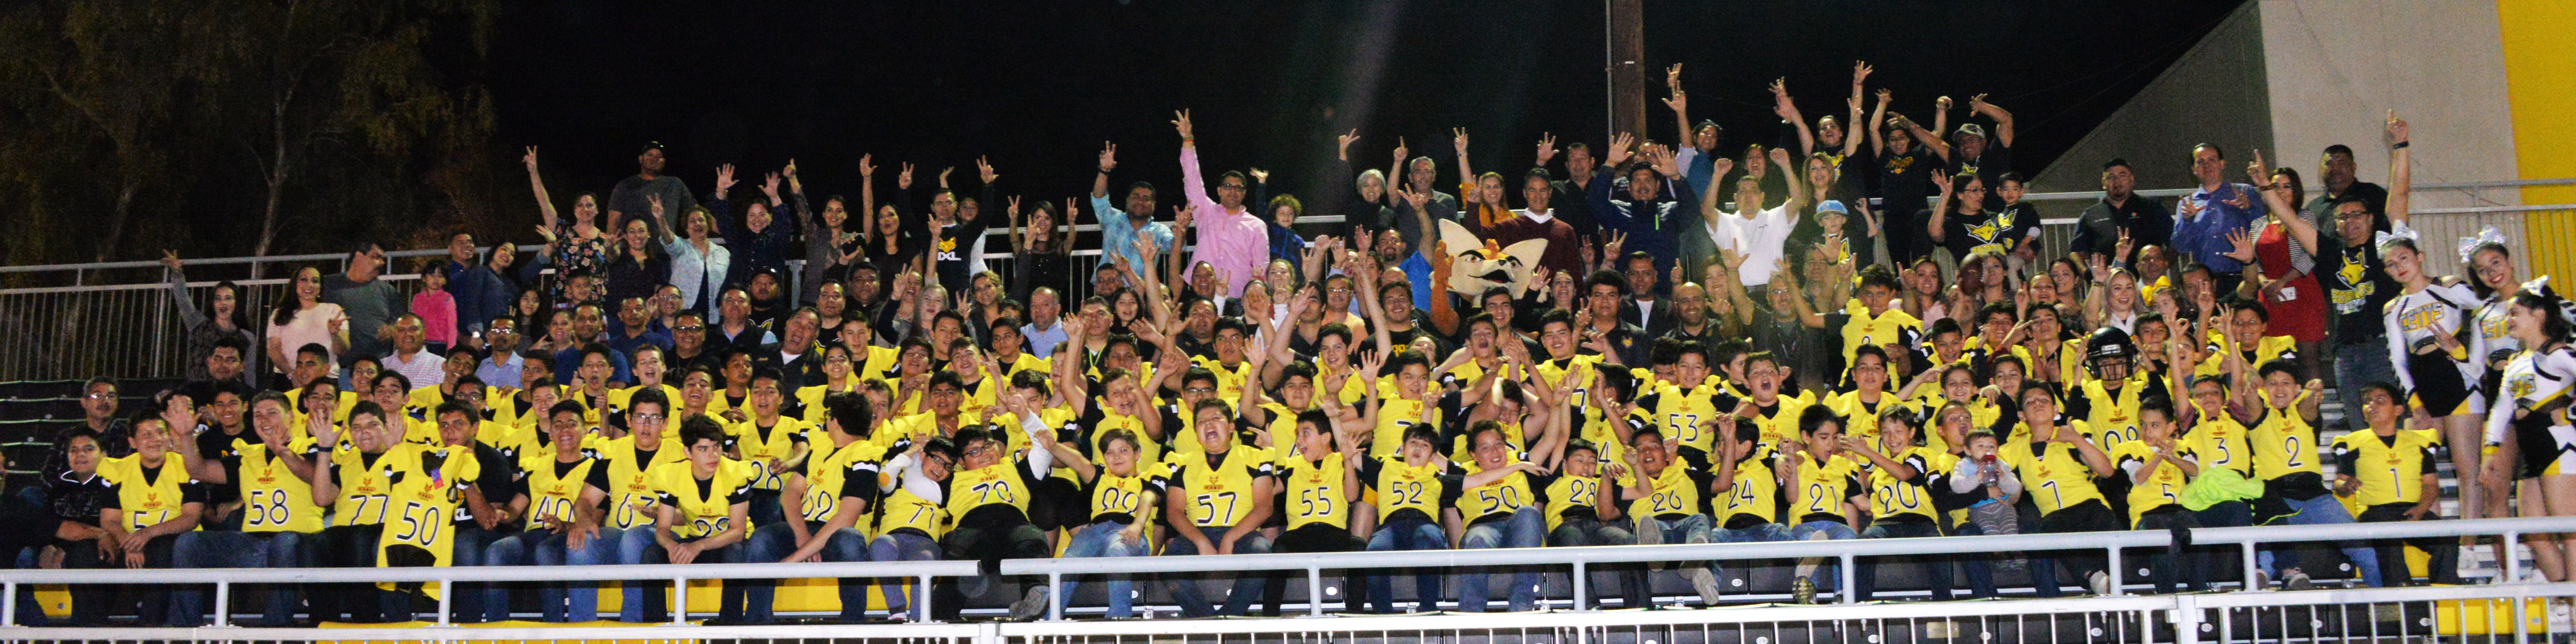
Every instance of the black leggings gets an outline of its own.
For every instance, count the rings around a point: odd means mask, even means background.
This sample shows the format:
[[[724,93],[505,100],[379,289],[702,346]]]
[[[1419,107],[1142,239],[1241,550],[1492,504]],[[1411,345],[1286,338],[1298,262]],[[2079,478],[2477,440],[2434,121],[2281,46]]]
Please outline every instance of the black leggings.
[[[1019,558],[1033,559],[1053,557],[1053,553],[1040,529],[1022,518],[1018,521],[989,523],[979,526],[961,526],[950,531],[940,542],[945,559],[985,562],[984,572],[989,576],[997,569],[999,560]],[[952,578],[934,579],[933,618],[954,622],[966,599]],[[1023,583],[1040,583],[1030,579],[1023,579]]]

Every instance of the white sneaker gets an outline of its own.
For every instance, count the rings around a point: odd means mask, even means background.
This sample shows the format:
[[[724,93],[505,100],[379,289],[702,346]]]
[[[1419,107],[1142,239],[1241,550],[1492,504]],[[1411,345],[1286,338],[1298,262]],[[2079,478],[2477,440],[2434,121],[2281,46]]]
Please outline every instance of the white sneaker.
[[[1719,606],[1720,586],[1713,571],[1703,568],[1693,568],[1683,571],[1685,577],[1704,601],[1704,606],[1713,608]]]
[[[2105,572],[2095,571],[2088,576],[2088,588],[2095,596],[2106,596],[2110,594],[2109,577]]]
[[[2282,584],[2284,590],[2298,591],[2313,589],[2313,582],[2303,571],[2296,569],[2285,571]]]
[[[1029,588],[1022,599],[1009,606],[1009,617],[1015,621],[1029,621],[1045,613],[1049,604],[1049,588],[1044,585],[1037,585]]]

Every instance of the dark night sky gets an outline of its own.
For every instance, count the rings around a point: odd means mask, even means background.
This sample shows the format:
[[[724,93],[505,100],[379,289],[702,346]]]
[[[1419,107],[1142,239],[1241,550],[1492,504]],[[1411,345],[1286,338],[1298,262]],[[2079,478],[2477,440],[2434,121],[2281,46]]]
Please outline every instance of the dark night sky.
[[[634,144],[655,139],[673,145],[671,171],[704,193],[717,163],[742,163],[746,185],[795,156],[813,193],[856,192],[858,154],[874,152],[889,191],[895,161],[920,161],[924,181],[946,164],[970,178],[974,154],[991,155],[1006,192],[1058,199],[1088,191],[1094,154],[1104,139],[1122,143],[1120,181],[1178,181],[1171,110],[1192,108],[1209,174],[1250,165],[1272,170],[1276,190],[1310,192],[1330,166],[1334,133],[1359,128],[1353,159],[1382,168],[1396,136],[1442,162],[1444,184],[1454,181],[1448,127],[1470,128],[1478,170],[1522,170],[1541,131],[1599,145],[1606,129],[1602,2],[1463,3],[1348,0],[1288,3],[1150,0],[703,3],[537,0],[505,4],[490,61],[503,145],[541,145],[555,190],[600,189],[633,172]],[[2018,170],[2034,174],[2144,85],[2239,2],[2154,3],[1886,0],[1720,2],[1651,0],[1645,5],[1649,98],[1662,98],[1662,67],[1683,61],[1695,119],[1714,118],[1727,128],[1727,147],[1781,136],[1763,85],[1782,75],[1808,115],[1841,110],[1854,58],[1877,66],[1870,86],[1893,88],[1901,111],[1925,119],[1935,96],[1986,93],[2019,118]],[[1648,109],[1649,137],[1672,140],[1671,114],[1658,103]]]

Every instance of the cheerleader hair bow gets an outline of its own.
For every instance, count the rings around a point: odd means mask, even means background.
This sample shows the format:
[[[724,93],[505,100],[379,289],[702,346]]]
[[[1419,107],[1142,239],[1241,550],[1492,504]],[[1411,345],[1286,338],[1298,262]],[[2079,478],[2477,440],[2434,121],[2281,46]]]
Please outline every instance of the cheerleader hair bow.
[[[2402,222],[2396,222],[2391,231],[2382,231],[2374,234],[2374,246],[2384,249],[2394,241],[2403,240],[2413,243],[2419,242],[2421,234]]]
[[[2470,262],[2475,252],[2481,247],[2490,243],[2501,247],[2505,245],[2506,239],[2498,228],[2492,225],[2486,225],[2476,236],[2459,238],[2458,250],[2462,263],[2466,264]]]
[[[2549,287],[2550,276],[2542,275],[2526,282],[2521,286],[2522,292],[2534,295],[2559,309],[2563,316],[2571,320],[2576,320],[2576,301],[2570,301]]]

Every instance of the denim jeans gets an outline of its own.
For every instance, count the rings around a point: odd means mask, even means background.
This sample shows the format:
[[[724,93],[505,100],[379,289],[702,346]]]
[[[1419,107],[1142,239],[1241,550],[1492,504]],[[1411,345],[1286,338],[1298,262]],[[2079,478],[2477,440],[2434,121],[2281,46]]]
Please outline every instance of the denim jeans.
[[[624,530],[602,526],[579,550],[568,550],[568,541],[562,534],[547,530],[526,531],[495,539],[486,549],[486,565],[501,566],[543,565],[605,565],[617,562]],[[554,623],[593,621],[597,619],[597,581],[541,582],[538,591],[540,612],[544,621]],[[508,590],[498,584],[483,593],[487,620],[496,621],[507,618],[509,609]]]
[[[1791,528],[1789,541],[1798,541],[1817,539],[1816,535],[1823,535],[1825,540],[1848,540],[1857,538],[1857,533],[1846,523],[1820,520],[1801,523]],[[1816,563],[1808,576],[1819,592],[1839,589],[1839,557],[1827,557]]]
[[[1625,525],[1578,517],[1564,519],[1549,535],[1548,545],[1562,547],[1604,546],[1609,545],[1633,545],[1637,541],[1635,536]],[[1650,596],[1647,592],[1645,570],[1643,566],[1594,566],[1595,577],[1590,587],[1595,589],[1593,606],[1576,609],[1597,609],[1601,606],[1598,597],[1610,586],[1599,582],[1601,574],[1614,575],[1624,595],[1624,607],[1633,608],[1642,607],[1650,603]],[[1621,568],[1608,571],[1602,568]]]
[[[1122,538],[1121,533],[1132,524],[1105,520],[1078,528],[1072,532],[1062,558],[1089,557],[1134,557],[1151,555],[1150,545],[1141,541]],[[1110,575],[1106,582],[1107,608],[1106,617],[1123,618],[1132,616],[1133,592],[1133,580],[1127,575]],[[1076,581],[1067,579],[1056,592],[1061,601],[1069,601],[1077,585]]]
[[[696,564],[741,563],[745,555],[744,543],[737,542],[722,547],[700,552],[691,562]],[[739,597],[739,586],[728,581],[723,587],[734,592],[720,594],[734,600],[721,603],[717,620],[738,623],[743,619]],[[642,553],[641,564],[670,564],[669,554],[658,542],[652,542]],[[666,580],[658,583],[644,582],[640,584],[648,594],[656,594],[670,583]],[[660,613],[646,612],[641,618],[657,621],[667,621],[670,617],[666,606]],[[706,537],[695,537],[676,540],[684,544],[699,541]],[[631,528],[627,532],[637,531]]]
[[[1406,551],[1447,549],[1446,535],[1438,525],[1417,517],[1409,517],[1379,525],[1368,541],[1367,551]],[[1370,609],[1379,614],[1394,613],[1394,597],[1391,580],[1386,574],[1368,574],[1367,581]],[[1441,574],[1423,572],[1416,575],[1418,611],[1426,612],[1436,610],[1441,597]]]
[[[1199,588],[1200,574],[1177,574],[1169,580],[1169,592],[1185,617],[1242,616],[1247,613],[1252,602],[1263,595],[1269,576],[1262,574],[1238,574],[1222,607],[1212,607]],[[1255,529],[1236,539],[1229,552],[1236,554],[1265,554],[1271,552],[1271,542]],[[1166,549],[1165,556],[1182,556],[1213,553],[1200,553],[1196,543],[1184,538],[1175,538]],[[1218,543],[1233,526],[1197,526],[1213,545],[1222,546]]]
[[[882,562],[899,561],[930,561],[940,559],[942,550],[938,543],[926,536],[909,532],[897,532],[879,536],[869,544],[869,560]],[[902,585],[908,580],[899,578],[888,578],[882,583],[881,590],[890,614],[903,613],[910,603]],[[924,607],[914,606],[912,618],[916,622],[929,620]]]
[[[782,527],[756,531],[747,546],[748,563],[778,563],[798,549],[793,532]],[[856,529],[842,528],[825,537],[828,541],[818,555],[825,562],[868,562],[866,541]],[[765,623],[774,620],[775,580],[738,580],[746,586],[747,620],[753,623]],[[862,619],[866,608],[866,588],[863,578],[840,579],[838,590],[842,608],[841,621],[854,622]],[[808,522],[809,535],[822,529],[824,522]]]
[[[618,621],[638,624],[645,620],[645,615],[666,615],[668,600],[664,593],[668,582],[658,586],[648,580],[621,580],[622,599]],[[638,524],[623,530],[616,544],[616,563],[623,565],[643,564],[651,553],[660,549],[655,537],[659,527],[653,524]]]
[[[486,566],[484,559],[490,544],[503,534],[483,529],[479,524],[469,521],[453,524],[451,567]],[[442,590],[451,594],[450,604],[453,622],[471,622],[481,620],[485,615],[484,601],[488,584],[480,582],[458,582],[446,584]]]
[[[2308,500],[2279,499],[2291,509],[2291,514],[2274,520],[2272,525],[2318,525],[2355,523],[2355,519],[2332,494],[2320,494]],[[2371,586],[2382,586],[2382,580],[2377,553],[2368,543],[2360,541],[2337,541],[2336,545],[2351,563],[2360,579]],[[2258,565],[2275,579],[2281,578],[2275,563],[2275,551],[2269,547],[2258,550]]]
[[[1929,521],[1881,521],[1874,522],[1858,534],[1859,539],[1934,537],[1942,536],[1936,524]],[[1948,601],[1952,599],[1951,576],[1948,555],[1916,555],[1908,558],[1920,562],[1931,598],[1935,601]],[[1900,557],[1865,557],[1860,560],[1854,581],[1856,601],[1865,602],[1873,600],[1877,572],[1883,561]]]
[[[1468,527],[1462,536],[1460,549],[1531,548],[1544,546],[1545,530],[1544,509],[1534,505],[1521,507],[1509,518]],[[1463,612],[1484,612],[1488,609],[1490,574],[1471,570],[1461,577],[1459,585],[1459,610]],[[1530,611],[1536,604],[1536,587],[1540,582],[1541,573],[1533,569],[1513,573],[1508,596],[1508,608],[1513,611]]]
[[[2351,338],[2337,338],[2333,348],[2335,360],[2334,368],[2339,397],[2343,404],[2344,416],[2353,428],[2360,429],[2360,399],[2364,385],[2376,382],[2396,383],[2395,366],[2390,362],[2384,336],[2374,336],[2359,342],[2348,342]]]
[[[1993,575],[1992,555],[1985,553],[1967,553],[1951,557],[1958,564],[1959,572],[1968,584],[1972,598],[1988,599],[1996,597],[1997,593]],[[1951,529],[1951,536],[1985,536],[1983,527],[1971,521],[1962,521]],[[1935,577],[1945,580],[1949,578],[1947,569],[1935,570]]]
[[[286,531],[253,533],[196,531],[179,534],[174,557],[179,568],[295,568],[312,567],[312,555],[306,544],[307,533]],[[265,584],[265,611],[258,627],[292,627],[299,603],[296,584]],[[182,626],[203,624],[212,587],[192,586],[178,592],[172,611]]]

